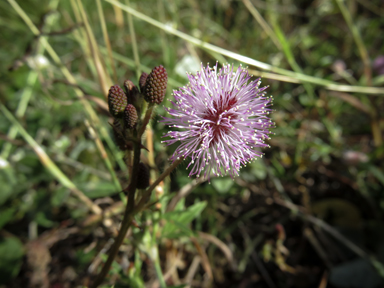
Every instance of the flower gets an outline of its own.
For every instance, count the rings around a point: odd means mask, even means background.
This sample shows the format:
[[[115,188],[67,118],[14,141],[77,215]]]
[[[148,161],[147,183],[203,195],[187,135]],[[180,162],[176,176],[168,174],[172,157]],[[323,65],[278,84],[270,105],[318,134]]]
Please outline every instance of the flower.
[[[271,132],[267,130],[275,125],[268,117],[273,97],[267,97],[264,91],[268,86],[260,88],[260,79],[248,82],[252,76],[240,65],[235,73],[231,64],[224,65],[218,72],[218,64],[212,68],[201,66],[201,70],[195,75],[189,74],[188,76],[190,83],[186,86],[181,88],[173,93],[176,102],[172,102],[174,108],[165,108],[173,118],[163,117],[162,121],[171,127],[181,129],[177,131],[170,131],[163,136],[172,138],[161,142],[170,145],[179,141],[181,143],[170,158],[173,162],[181,158],[191,157],[191,160],[187,168],[192,166],[189,176],[196,174],[198,178],[204,170],[204,178],[210,177],[210,171],[217,176],[228,174],[233,178],[238,175],[240,167],[263,155],[257,148],[269,147],[264,141]]]

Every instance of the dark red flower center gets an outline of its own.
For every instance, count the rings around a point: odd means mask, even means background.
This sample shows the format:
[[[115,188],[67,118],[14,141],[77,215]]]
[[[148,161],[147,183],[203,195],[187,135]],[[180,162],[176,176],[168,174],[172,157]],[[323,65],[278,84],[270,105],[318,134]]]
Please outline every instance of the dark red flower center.
[[[230,110],[236,105],[237,101],[236,97],[232,97],[231,93],[226,93],[225,97],[221,94],[219,99],[212,104],[214,109],[208,109],[205,114],[206,115],[202,118],[212,121],[208,126],[212,129],[213,133],[213,138],[211,142],[210,141],[210,146],[214,144],[219,138],[221,133],[227,133],[231,128],[226,125],[220,125],[224,121],[225,124],[228,124],[228,118],[230,122],[234,121],[237,117],[237,115],[233,114]]]

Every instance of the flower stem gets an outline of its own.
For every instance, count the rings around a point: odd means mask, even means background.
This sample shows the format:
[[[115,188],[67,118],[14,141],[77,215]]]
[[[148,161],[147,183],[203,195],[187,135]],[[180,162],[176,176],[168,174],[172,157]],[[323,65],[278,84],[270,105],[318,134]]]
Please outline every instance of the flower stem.
[[[139,131],[138,136],[140,140],[143,134],[150,119],[154,108],[154,104],[150,103],[147,108],[146,113]]]
[[[138,174],[137,173],[140,160],[140,151],[141,143],[134,143],[134,155],[130,186],[128,188],[128,201],[121,226],[119,233],[109,253],[108,258],[103,267],[101,272],[98,275],[94,283],[89,288],[96,288],[102,283],[106,276],[116,256],[130,226],[135,215],[143,209],[154,188],[167,176],[184,160],[181,158],[170,165],[158,178],[143,194],[142,198],[136,206],[134,202]]]
[[[134,143],[134,155],[132,171],[130,183],[127,189],[128,197],[128,202],[125,210],[124,215],[119,233],[109,253],[108,258],[103,267],[101,271],[98,275],[95,281],[89,288],[96,288],[102,283],[108,272],[118,252],[120,247],[123,242],[127,232],[132,222],[133,218],[135,214],[135,205],[134,201],[138,175],[138,167],[140,160],[141,143]]]

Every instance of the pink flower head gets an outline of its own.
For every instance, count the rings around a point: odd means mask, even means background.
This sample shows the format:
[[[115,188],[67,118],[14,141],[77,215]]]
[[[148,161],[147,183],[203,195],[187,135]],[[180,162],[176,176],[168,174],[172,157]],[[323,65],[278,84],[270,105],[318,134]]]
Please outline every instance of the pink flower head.
[[[240,65],[235,73],[231,64],[224,65],[219,71],[217,62],[213,68],[201,66],[201,70],[196,75],[188,74],[190,84],[173,92],[176,102],[172,102],[173,108],[165,108],[174,118],[164,118],[163,122],[170,126],[180,130],[167,132],[165,136],[173,139],[162,141],[169,145],[179,141],[181,143],[170,158],[171,162],[181,158],[191,157],[191,160],[187,168],[192,166],[189,176],[195,175],[200,176],[202,172],[204,177],[209,177],[211,172],[217,176],[223,176],[228,174],[233,178],[238,175],[239,168],[264,154],[256,149],[270,146],[264,143],[264,139],[269,139],[269,129],[275,124],[266,116],[270,113],[271,97],[264,96],[266,87],[259,88],[260,80],[250,81],[251,75]]]

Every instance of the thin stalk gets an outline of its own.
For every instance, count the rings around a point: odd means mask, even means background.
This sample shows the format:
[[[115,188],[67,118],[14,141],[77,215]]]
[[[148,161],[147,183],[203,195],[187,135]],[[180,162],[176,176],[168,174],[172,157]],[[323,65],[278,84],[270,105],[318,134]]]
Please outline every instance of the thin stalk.
[[[124,27],[124,19],[122,10],[118,7],[116,6],[112,6],[114,10],[115,17],[115,21],[118,28],[119,27],[121,29],[125,28]]]
[[[103,11],[102,6],[100,0],[97,0],[96,2],[101,25],[104,41],[108,51],[108,56],[110,64],[112,69],[114,80],[115,83],[119,82],[118,81],[116,69],[113,59],[112,54],[112,50],[108,33],[105,20]]]
[[[167,42],[167,38],[163,29],[160,32],[161,40],[161,44],[162,48],[164,65],[167,66],[169,66],[168,46]],[[160,22],[165,23],[165,16],[164,5],[163,0],[157,0],[157,5],[159,16]]]
[[[104,95],[107,96],[108,90],[111,85],[111,81],[108,76],[108,75],[105,71],[103,65],[99,56],[98,47],[97,43],[94,36],[93,32],[89,23],[88,18],[85,11],[81,0],[77,0],[78,7],[79,7],[83,22],[84,22],[87,34],[88,42],[90,49],[98,75],[99,83]]]
[[[150,167],[154,167],[156,166],[155,161],[154,151],[153,142],[153,131],[150,123],[149,123],[146,128],[146,147],[148,150],[147,156],[148,160],[148,163]],[[150,179],[154,181],[156,178],[157,174],[155,170],[156,169],[150,169]]]
[[[301,73],[302,75],[302,70],[301,68],[296,61],[292,51],[290,45],[285,36],[278,22],[276,15],[275,16],[273,12],[272,15],[272,23],[276,37],[277,37],[280,43],[286,58],[288,62],[291,67],[296,73]],[[311,102],[312,105],[314,105],[315,97],[313,86],[306,82],[303,85]]]
[[[367,50],[364,44],[364,42],[356,26],[354,25],[351,14],[345,5],[343,0],[335,0],[343,16],[346,23],[347,23],[348,27],[352,33],[354,41],[356,44],[361,58],[363,62],[364,68],[364,74],[365,74],[368,86],[372,85],[372,74],[370,62]]]
[[[76,39],[80,46],[85,57],[84,57],[90,71],[92,75],[96,80],[97,76],[98,78],[96,68],[93,61],[92,60],[92,54],[90,50],[90,48],[87,44],[87,34],[84,27],[79,28],[73,31],[74,38]],[[76,24],[79,25],[81,24],[83,27],[83,24],[78,5],[77,6],[75,0],[70,0],[71,7],[75,17]],[[72,19],[67,19],[70,20]]]
[[[124,240],[127,232],[132,222],[133,218],[135,214],[135,193],[137,184],[138,172],[138,168],[140,160],[141,143],[134,143],[134,155],[132,173],[129,186],[127,190],[128,196],[128,200],[121,225],[120,230],[110,251],[107,259],[101,271],[94,282],[89,288],[94,288],[98,287],[102,283],[106,276],[118,252],[120,247]]]
[[[19,133],[32,148],[35,152],[39,158],[41,162],[45,167],[62,185],[70,190],[74,196],[75,196],[87,206],[93,213],[97,214],[101,214],[102,211],[100,207],[92,202],[83,192],[79,190],[76,186],[60,169],[50,158],[39,144],[33,139],[12,114],[3,104],[0,104],[0,107],[4,114],[7,119],[17,128]]]
[[[364,66],[364,73],[368,86],[372,85],[372,73],[371,66],[367,49],[361,36],[356,26],[353,22],[352,16],[342,0],[335,0],[341,12],[348,27],[352,33],[354,41],[357,47]],[[382,133],[381,128],[379,122],[379,111],[377,107],[373,98],[369,98],[371,105],[373,108],[371,115],[371,126],[373,138],[376,147],[380,147],[383,143]]]
[[[147,125],[150,119],[154,108],[154,104],[150,103],[149,105],[148,103],[148,109],[147,107],[146,113],[143,120],[138,134],[139,138],[141,138],[141,137],[145,131]]]
[[[152,213],[153,229],[150,244],[146,251],[149,257],[152,261],[154,263],[155,269],[156,274],[159,281],[160,285],[161,288],[165,288],[167,287],[161,267],[157,242],[157,236],[159,229],[159,216],[160,212],[156,212]]]
[[[162,288],[166,288],[167,286],[165,282],[164,276],[161,268],[159,256],[157,244],[156,246],[149,248],[152,249],[156,249],[156,256],[153,260],[152,258],[154,265],[156,274],[159,281],[160,287]]]
[[[144,193],[143,191],[142,197],[137,205],[136,204],[135,210],[135,214],[141,211],[145,206],[150,196],[152,191],[156,188],[158,184],[168,176],[184,159],[180,158],[174,162],[157,178],[155,182],[151,184],[151,185]]]
[[[133,21],[132,16],[129,12],[128,14],[128,24],[131,38],[132,42],[132,46],[134,59],[136,68],[136,73],[137,79],[139,79],[141,74],[140,61],[138,49]],[[129,0],[124,1],[126,2],[127,6],[129,6]]]
[[[184,33],[151,18],[142,13],[115,0],[104,0],[119,7],[123,10],[144,21],[167,32],[187,41],[203,49],[214,51],[228,57],[243,63],[257,67],[264,70],[292,77],[304,82],[312,83],[317,85],[324,86],[326,89],[344,92],[351,92],[372,94],[376,94],[380,96],[384,96],[384,88],[376,87],[355,86],[347,85],[342,85],[335,82],[299,73],[274,66],[224,49],[201,40]]]
[[[272,41],[279,50],[283,49],[282,48],[282,46],[277,37],[271,28],[258,11],[250,1],[251,0],[242,0],[242,1],[249,11],[253,16],[259,24],[263,29],[267,35],[271,38]]]

